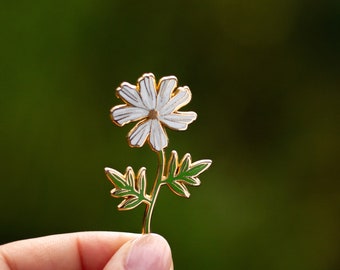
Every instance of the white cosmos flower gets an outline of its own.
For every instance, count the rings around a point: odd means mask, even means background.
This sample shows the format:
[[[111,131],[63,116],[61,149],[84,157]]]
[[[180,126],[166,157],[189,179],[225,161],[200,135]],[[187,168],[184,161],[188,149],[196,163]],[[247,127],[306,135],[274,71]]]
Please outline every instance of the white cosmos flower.
[[[161,78],[157,86],[156,84],[155,77],[152,73],[148,73],[139,78],[136,86],[128,83],[124,82],[117,89],[117,96],[123,100],[126,104],[114,106],[111,110],[111,117],[114,123],[121,126],[134,121],[139,121],[135,126],[128,134],[128,140],[130,145],[134,147],[142,147],[147,140],[154,151],[160,151],[168,145],[168,139],[164,127],[165,126],[175,130],[186,130],[189,124],[197,118],[196,112],[181,112],[177,110],[189,103],[191,99],[191,94],[190,89],[186,86],[177,88],[177,78],[173,76],[169,76]]]

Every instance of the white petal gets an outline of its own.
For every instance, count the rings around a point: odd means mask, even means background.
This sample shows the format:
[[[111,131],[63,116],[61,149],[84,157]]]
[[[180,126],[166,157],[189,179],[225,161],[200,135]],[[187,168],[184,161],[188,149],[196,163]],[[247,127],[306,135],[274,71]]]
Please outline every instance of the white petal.
[[[139,93],[136,88],[137,87],[128,83],[125,82],[121,84],[122,85],[118,88],[117,89],[117,95],[120,97],[129,104],[134,105],[132,106],[143,108],[145,107],[143,103]]]
[[[155,78],[153,74],[151,73],[147,73],[149,74],[144,74],[138,81],[140,92],[141,97],[144,104],[146,108],[150,110],[155,109],[156,103],[156,87]]]
[[[170,76],[161,78],[159,84],[159,90],[157,98],[157,110],[161,109],[170,99],[173,91],[177,86],[177,78],[174,76]]]
[[[139,147],[143,146],[147,138],[150,133],[151,122],[149,121],[144,121],[146,122],[141,122],[139,123],[129,132],[128,137],[129,141],[131,146],[138,147]]]
[[[147,110],[140,108],[124,105],[120,105],[113,107],[111,110],[111,116],[112,120],[118,124],[120,126],[122,126],[128,123],[133,121],[137,121],[146,117],[147,117],[148,113],[149,113]]]
[[[197,118],[197,114],[194,112],[177,112],[172,114],[161,116],[159,118],[160,121],[170,128],[176,130],[186,130],[188,126],[188,124],[192,123]]]
[[[187,87],[179,87],[176,92],[174,96],[159,110],[160,115],[166,115],[171,113],[189,103],[191,99],[191,93],[189,88]]]
[[[151,122],[150,139],[150,143],[152,148],[157,151],[160,151],[168,145],[168,139],[163,128],[158,120],[154,119],[155,120],[150,120]]]

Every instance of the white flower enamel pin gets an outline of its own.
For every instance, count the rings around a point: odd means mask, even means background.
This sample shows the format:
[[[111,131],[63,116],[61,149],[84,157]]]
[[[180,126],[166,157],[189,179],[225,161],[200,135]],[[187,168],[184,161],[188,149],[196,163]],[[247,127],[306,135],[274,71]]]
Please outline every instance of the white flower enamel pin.
[[[115,106],[111,109],[110,114],[112,120],[117,126],[122,126],[131,122],[138,122],[128,134],[128,142],[131,147],[142,147],[147,141],[153,151],[157,153],[159,162],[157,175],[150,193],[147,192],[147,187],[146,168],[143,167],[139,169],[136,175],[133,169],[129,165],[124,174],[114,169],[106,167],[105,172],[107,177],[115,187],[111,191],[111,195],[116,198],[122,198],[123,200],[118,206],[118,210],[129,210],[134,208],[143,203],[146,204],[142,233],[151,233],[151,217],[161,186],[166,185],[177,195],[188,198],[190,195],[186,185],[196,186],[200,185],[199,175],[210,167],[212,160],[206,159],[192,162],[190,153],[186,153],[180,161],[177,152],[173,150],[167,160],[164,149],[168,146],[168,139],[165,128],[169,128],[175,130],[186,130],[189,124],[193,122],[197,117],[196,112],[183,112],[178,110],[189,103],[191,99],[191,91],[187,86],[181,87],[177,87],[177,78],[173,76],[162,77],[156,85],[155,76],[151,73],[147,73],[138,79],[137,86],[124,82],[117,88],[116,93],[118,98],[122,99],[124,104]]]

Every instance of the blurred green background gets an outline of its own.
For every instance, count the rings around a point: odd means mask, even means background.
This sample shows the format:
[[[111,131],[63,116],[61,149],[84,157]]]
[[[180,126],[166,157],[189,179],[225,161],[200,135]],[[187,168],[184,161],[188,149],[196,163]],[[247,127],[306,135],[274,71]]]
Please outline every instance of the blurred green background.
[[[165,236],[171,245],[176,269],[248,269],[335,270],[340,268],[340,195],[339,172],[340,36],[340,1],[278,0],[237,1],[233,0],[113,1],[76,0],[60,1],[4,1],[0,10],[0,123],[1,171],[0,194],[0,243],[49,234],[88,230],[140,231],[144,208],[126,212],[117,212],[118,200],[110,197],[109,192],[112,187],[102,169],[107,166],[123,171],[129,164],[136,169],[146,165],[150,181],[155,170],[156,156],[148,147],[129,149],[125,136],[133,125],[119,128],[111,123],[108,113],[111,107],[122,102],[115,97],[115,89],[123,81],[134,83],[144,72],[153,72],[158,79],[168,75],[177,75],[180,85],[189,85],[194,99],[182,110],[195,110],[199,116],[186,132],[169,131],[170,142],[168,150],[176,149],[180,155],[190,152],[194,160],[209,158],[213,160],[213,166],[201,176],[202,184],[199,188],[190,188],[191,198],[187,200],[174,195],[166,188],[162,189],[152,222],[153,231]]]

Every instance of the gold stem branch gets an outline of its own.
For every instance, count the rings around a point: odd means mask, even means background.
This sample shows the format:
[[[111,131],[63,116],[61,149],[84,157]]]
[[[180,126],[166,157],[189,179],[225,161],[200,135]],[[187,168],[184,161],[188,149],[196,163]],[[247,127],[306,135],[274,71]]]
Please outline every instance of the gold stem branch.
[[[157,199],[160,188],[162,184],[163,174],[164,174],[165,162],[165,155],[164,150],[162,150],[158,152],[158,166],[157,175],[154,184],[153,188],[150,194],[151,202],[148,204],[146,206],[143,223],[142,233],[144,234],[151,233],[151,219],[155,203]]]

